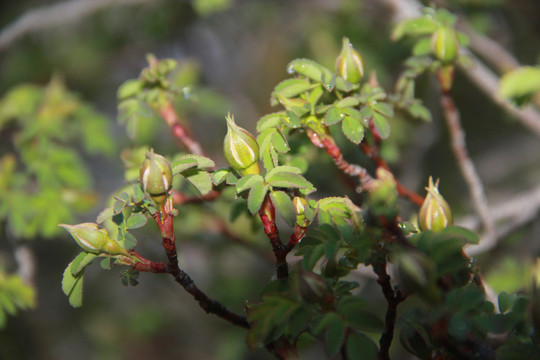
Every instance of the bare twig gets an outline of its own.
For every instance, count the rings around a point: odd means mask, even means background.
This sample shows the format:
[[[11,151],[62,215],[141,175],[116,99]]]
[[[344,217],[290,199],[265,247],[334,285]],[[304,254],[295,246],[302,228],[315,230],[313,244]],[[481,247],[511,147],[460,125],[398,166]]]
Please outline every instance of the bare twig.
[[[493,236],[494,232],[494,222],[490,214],[487,200],[482,182],[472,161],[468,154],[465,141],[465,134],[460,121],[460,116],[451,97],[448,93],[443,92],[441,96],[441,103],[449,130],[451,141],[453,151],[463,176],[470,190],[475,209],[481,219],[484,230],[488,236]]]
[[[47,28],[55,27],[70,23],[74,23],[85,17],[89,16],[107,7],[122,5],[134,5],[146,3],[155,3],[158,1],[142,0],[94,0],[90,1],[86,0],[71,0],[37,8],[24,14],[0,31],[0,51],[6,48],[19,39],[30,33],[40,31]]]

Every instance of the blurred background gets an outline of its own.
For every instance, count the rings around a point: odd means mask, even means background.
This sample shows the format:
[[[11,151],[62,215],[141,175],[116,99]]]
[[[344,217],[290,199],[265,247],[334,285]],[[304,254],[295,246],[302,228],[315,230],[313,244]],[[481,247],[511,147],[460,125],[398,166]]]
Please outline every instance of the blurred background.
[[[181,64],[194,90],[195,98],[183,114],[208,156],[216,160],[218,167],[225,166],[221,148],[226,129],[224,115],[233,112],[238,124],[253,132],[260,116],[278,110],[268,102],[274,85],[287,77],[286,66],[292,59],[306,56],[332,69],[345,35],[363,56],[367,72],[375,72],[382,86],[389,92],[403,68],[402,61],[410,54],[409,44],[389,40],[397,14],[395,4],[410,0],[99,0],[22,0],[0,2],[0,98],[20,84],[48,85],[54,77],[105,119],[105,126],[93,136],[111,139],[108,151],[81,155],[91,175],[92,203],[72,221],[80,222],[93,221],[113,193],[125,184],[120,152],[125,147],[146,144],[167,155],[175,154],[177,146],[157,117],[138,129],[135,139],[129,137],[124,126],[117,121],[116,91],[124,81],[137,77],[146,64],[146,54],[151,53],[158,58],[173,58]],[[104,271],[96,264],[88,268],[85,278],[85,302],[82,308],[72,309],[59,286],[65,267],[79,251],[70,237],[58,229],[45,236],[17,236],[4,219],[0,218],[0,269],[9,273],[16,272],[22,261],[14,256],[22,246],[35,257],[33,283],[37,292],[36,308],[9,317],[0,332],[0,359],[82,359],[270,359],[264,351],[249,352],[244,345],[244,332],[213,316],[207,316],[185,292],[167,276],[141,274],[138,287],[122,287],[118,269]],[[453,93],[462,116],[468,147],[493,204],[503,204],[535,187],[540,177],[540,140],[487,97],[461,72],[457,72]],[[273,267],[265,258],[265,239],[251,239],[264,253],[256,255],[247,247],[228,243],[205,215],[190,216],[189,206],[180,215],[179,243],[181,267],[210,295],[240,313],[246,301],[256,301],[260,289],[272,277]],[[415,90],[433,113],[433,123],[395,120],[385,154],[401,181],[422,194],[428,175],[441,179],[440,190],[464,224],[476,224],[468,193],[449,147],[446,127],[441,118],[434,79],[424,76]],[[498,42],[522,64],[533,65],[540,62],[540,3],[536,0],[448,0],[439,2],[467,20],[476,33]],[[505,237],[488,257],[477,257],[495,291],[516,291],[525,284],[532,256],[540,254],[539,222],[535,214]],[[155,229],[136,233],[141,252],[160,262],[163,256]],[[342,195],[335,191],[336,172],[308,172],[323,194]],[[0,156],[11,151],[12,131],[0,128]],[[360,151],[349,145],[344,152],[348,159],[361,161]],[[325,358],[322,349],[315,348],[302,355],[307,359]],[[315,153],[310,158],[325,165],[333,165]]]

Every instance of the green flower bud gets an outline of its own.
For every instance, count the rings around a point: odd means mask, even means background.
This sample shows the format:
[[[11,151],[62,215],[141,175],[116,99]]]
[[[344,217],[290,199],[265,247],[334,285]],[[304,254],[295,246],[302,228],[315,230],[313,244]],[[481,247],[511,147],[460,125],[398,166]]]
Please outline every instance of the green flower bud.
[[[226,118],[228,130],[224,142],[224,155],[230,167],[243,176],[250,174],[260,174],[260,169],[258,163],[259,151],[259,147],[255,138],[252,134],[237,125],[234,121],[233,116],[229,114]]]
[[[373,180],[368,186],[370,204],[380,206],[392,207],[396,204],[398,196],[397,187],[396,182],[392,173],[385,169],[381,167],[379,167],[376,172],[377,179]]]
[[[106,229],[100,228],[94,223],[80,223],[82,224],[72,225],[60,224],[60,226],[66,229],[73,237],[81,248],[88,252],[97,253],[105,253],[113,255],[128,255],[128,252],[124,249],[115,241],[110,238]]]
[[[352,46],[348,38],[344,37],[342,41],[342,49],[340,54],[337,59],[336,64],[336,68],[339,75],[344,79],[350,82],[355,84],[360,82],[363,76],[364,72],[364,65],[363,60],[361,56]]]
[[[433,33],[431,40],[431,45],[432,51],[436,58],[444,63],[449,63],[457,59],[459,48],[459,43],[456,32],[453,28],[447,27],[441,27]]]
[[[418,221],[419,226],[422,231],[429,230],[437,232],[452,224],[453,220],[451,210],[448,204],[438,191],[438,180],[434,185],[431,176],[429,179],[429,185],[426,189],[428,192],[419,212]]]
[[[306,227],[308,226],[310,222],[307,218],[305,213],[305,209],[308,204],[307,200],[303,197],[295,196],[293,199],[293,204],[295,208],[296,212],[296,224],[301,227]]]
[[[147,153],[145,159],[142,163],[140,169],[140,180],[144,189],[158,205],[163,205],[166,199],[167,199],[168,193],[172,186],[172,170],[169,161],[162,156],[151,152]]]

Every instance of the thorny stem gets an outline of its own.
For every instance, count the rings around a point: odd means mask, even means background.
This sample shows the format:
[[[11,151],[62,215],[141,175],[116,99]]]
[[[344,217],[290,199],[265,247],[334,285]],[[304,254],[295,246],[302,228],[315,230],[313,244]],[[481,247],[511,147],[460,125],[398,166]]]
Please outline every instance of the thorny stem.
[[[199,289],[187,273],[179,268],[178,263],[173,222],[173,216],[167,213],[159,212],[153,216],[160,229],[162,236],[162,245],[166,253],[168,259],[168,263],[154,262],[144,258],[134,252],[131,253],[141,260],[134,264],[133,268],[138,271],[144,272],[163,273],[168,273],[190,294],[191,294],[205,312],[213,314],[233,324],[244,328],[249,329],[250,325],[245,316],[237,314],[227,309],[224,305],[217,301],[208,297],[204,292]]]
[[[374,271],[378,276],[377,282],[381,287],[384,296],[387,302],[387,309],[385,317],[385,328],[379,341],[379,347],[378,360],[390,360],[389,351],[393,338],[397,314],[397,305],[405,299],[405,298],[398,289],[395,293],[391,284],[391,279],[387,272],[387,261],[385,260],[374,263],[373,266]]]
[[[283,244],[280,238],[278,229],[275,220],[275,208],[268,194],[267,194],[259,211],[259,215],[261,219],[265,233],[270,240],[276,263],[276,275],[278,279],[287,279],[289,274],[288,269],[288,264],[286,260],[287,255],[302,238],[305,234],[307,228],[295,225],[294,231],[287,244]]]
[[[174,108],[173,104],[169,101],[163,106],[159,108],[159,114],[171,129],[174,137],[183,143],[190,153],[201,155],[203,154],[201,147],[198,142],[191,138],[187,131],[185,127],[181,125],[179,117]]]
[[[467,150],[465,140],[465,133],[462,127],[459,113],[450,94],[443,91],[441,97],[441,103],[450,134],[452,148],[462,174],[470,190],[474,207],[480,218],[487,238],[494,236],[495,227],[494,222],[490,214],[487,200],[482,182],[470,157]]]

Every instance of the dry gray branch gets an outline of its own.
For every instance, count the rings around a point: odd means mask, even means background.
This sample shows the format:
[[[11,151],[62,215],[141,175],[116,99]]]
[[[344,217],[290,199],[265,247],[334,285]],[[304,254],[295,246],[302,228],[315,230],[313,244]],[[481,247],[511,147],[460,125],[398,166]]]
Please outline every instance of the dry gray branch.
[[[25,13],[13,22],[0,31],[0,51],[8,47],[13,43],[27,34],[45,29],[75,22],[107,7],[123,5],[134,5],[147,3],[149,4],[158,3],[158,0],[70,0],[34,9]]]

